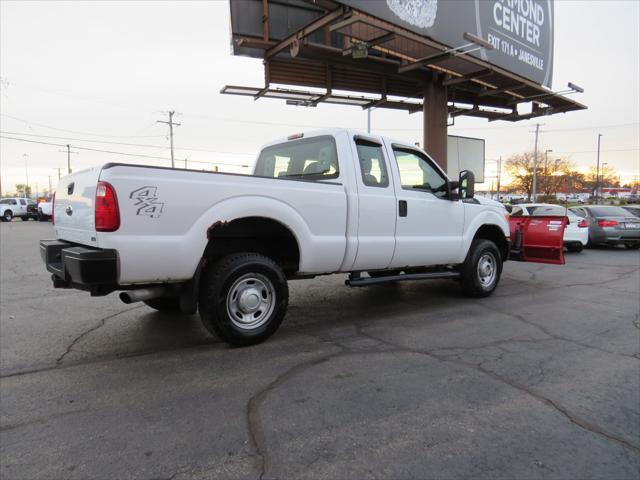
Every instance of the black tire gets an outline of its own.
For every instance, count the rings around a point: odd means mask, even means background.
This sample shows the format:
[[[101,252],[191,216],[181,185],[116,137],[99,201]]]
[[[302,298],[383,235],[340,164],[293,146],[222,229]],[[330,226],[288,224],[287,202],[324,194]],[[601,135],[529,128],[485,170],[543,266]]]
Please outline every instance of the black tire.
[[[583,247],[582,243],[578,242],[574,243],[572,243],[567,245],[567,249],[569,252],[578,253],[582,252],[583,248]]]
[[[288,285],[283,271],[273,260],[261,254],[244,252],[229,255],[217,261],[203,272],[200,284],[199,309],[202,322],[208,331],[234,346],[246,346],[259,343],[270,337],[279,327],[286,313],[288,302]],[[241,305],[243,295],[249,299],[245,302],[253,304],[258,300],[259,306]],[[255,308],[255,311],[243,312],[242,308],[249,309]],[[256,325],[251,325],[252,320]]]
[[[13,218],[13,214],[11,210],[6,210],[3,215],[2,217],[2,221],[9,222],[11,222]]]
[[[640,243],[631,243],[633,244],[628,243],[624,246],[628,249],[635,250],[640,249]]]
[[[41,222],[47,222],[49,219],[49,217],[43,214],[39,214],[37,220]]]
[[[175,312],[180,311],[180,297],[174,296],[172,297],[169,296],[165,297],[161,297],[148,300],[142,302],[152,308],[161,312]]]
[[[474,297],[485,297],[490,295],[494,291],[498,284],[502,270],[502,260],[500,252],[497,246],[492,241],[484,239],[475,239],[472,243],[469,252],[465,261],[461,266],[461,275],[460,280],[461,286],[465,294]],[[487,278],[480,273],[480,262],[482,261],[488,269],[490,264],[493,265],[492,270],[492,274]]]
[[[30,217],[28,216],[23,216],[19,218],[23,221],[28,221]]]

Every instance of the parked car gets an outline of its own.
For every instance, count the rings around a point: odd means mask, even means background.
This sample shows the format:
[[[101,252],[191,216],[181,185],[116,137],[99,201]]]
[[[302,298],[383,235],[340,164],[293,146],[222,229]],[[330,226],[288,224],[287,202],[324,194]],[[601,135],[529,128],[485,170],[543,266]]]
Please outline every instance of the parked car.
[[[581,252],[588,242],[589,236],[588,223],[586,219],[579,217],[574,213],[562,206],[553,204],[535,203],[512,205],[510,211],[510,216],[564,216],[568,217],[568,222],[564,232],[563,242],[568,251],[573,252]]]
[[[9,222],[15,217],[21,218],[24,222],[30,219],[37,219],[38,214],[36,202],[30,199],[26,198],[13,197],[15,198],[6,198],[0,199],[0,221]]]
[[[637,217],[640,217],[640,205],[625,205],[621,207],[628,211],[632,214]]]
[[[631,249],[636,249],[640,248],[640,219],[621,207],[617,206],[592,205],[588,206],[572,207],[569,209],[579,216],[586,219],[589,223],[589,240],[590,244],[626,245],[624,246]]]
[[[510,229],[507,212],[499,202],[474,197],[474,176],[466,170],[453,182],[427,154],[410,143],[339,129],[294,135],[265,146],[259,155],[252,175],[223,173],[112,163],[77,172],[59,181],[53,213],[57,240],[41,240],[40,251],[55,287],[85,289],[96,297],[121,289],[120,299],[126,303],[141,301],[158,310],[199,313],[205,328],[234,346],[259,343],[274,333],[282,322],[288,303],[288,281],[335,273],[349,273],[347,285],[357,287],[405,280],[456,279],[468,296],[488,297],[498,285],[503,263],[510,255]],[[511,252],[516,259],[564,264],[562,245],[563,221],[541,219],[530,242],[528,225],[518,229],[517,249]]]
[[[42,222],[49,221],[52,215],[52,205],[53,207],[52,201],[43,201],[38,204],[38,220]]]

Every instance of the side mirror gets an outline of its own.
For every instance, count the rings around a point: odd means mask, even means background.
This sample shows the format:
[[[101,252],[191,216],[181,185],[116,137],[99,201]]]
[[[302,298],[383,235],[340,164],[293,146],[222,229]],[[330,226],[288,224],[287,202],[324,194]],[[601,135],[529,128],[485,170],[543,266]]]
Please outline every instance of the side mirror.
[[[472,171],[466,170],[462,170],[459,175],[459,188],[460,198],[467,199],[474,197],[475,189],[475,176]]]

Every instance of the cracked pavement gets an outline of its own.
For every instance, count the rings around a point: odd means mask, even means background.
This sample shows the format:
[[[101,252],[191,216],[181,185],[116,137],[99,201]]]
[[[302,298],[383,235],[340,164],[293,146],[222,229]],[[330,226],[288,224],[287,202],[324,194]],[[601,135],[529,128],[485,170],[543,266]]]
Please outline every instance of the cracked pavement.
[[[507,262],[500,287],[492,297],[479,300],[464,298],[452,281],[415,282],[358,289],[343,286],[344,275],[291,283],[290,309],[281,328],[269,342],[251,348],[232,349],[204,332],[197,316],[160,314],[142,304],[124,305],[113,295],[95,299],[82,292],[53,289],[39,257],[38,240],[53,237],[52,226],[27,221],[0,225],[0,474],[3,478],[128,479],[415,478],[640,479],[640,253],[607,247],[568,255],[565,267]]]

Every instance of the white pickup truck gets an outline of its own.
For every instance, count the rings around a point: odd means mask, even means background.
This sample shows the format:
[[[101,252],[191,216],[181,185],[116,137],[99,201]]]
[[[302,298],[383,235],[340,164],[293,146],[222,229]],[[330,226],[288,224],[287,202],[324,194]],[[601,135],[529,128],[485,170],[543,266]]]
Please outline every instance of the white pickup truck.
[[[295,135],[266,145],[260,152],[252,175],[234,174],[111,163],[63,177],[56,190],[53,215],[57,239],[40,241],[41,254],[56,287],[83,289],[98,297],[119,290],[124,303],[143,301],[154,309],[199,313],[206,328],[234,346],[260,343],[274,333],[284,318],[288,302],[288,280],[348,272],[347,284],[353,287],[406,280],[445,278],[457,280],[468,295],[485,297],[495,290],[506,258],[562,264],[562,221],[537,217],[534,224],[519,223],[511,245],[508,213],[499,202],[473,197],[474,174],[462,171],[458,180],[452,182],[426,153],[408,143],[338,128]]]

